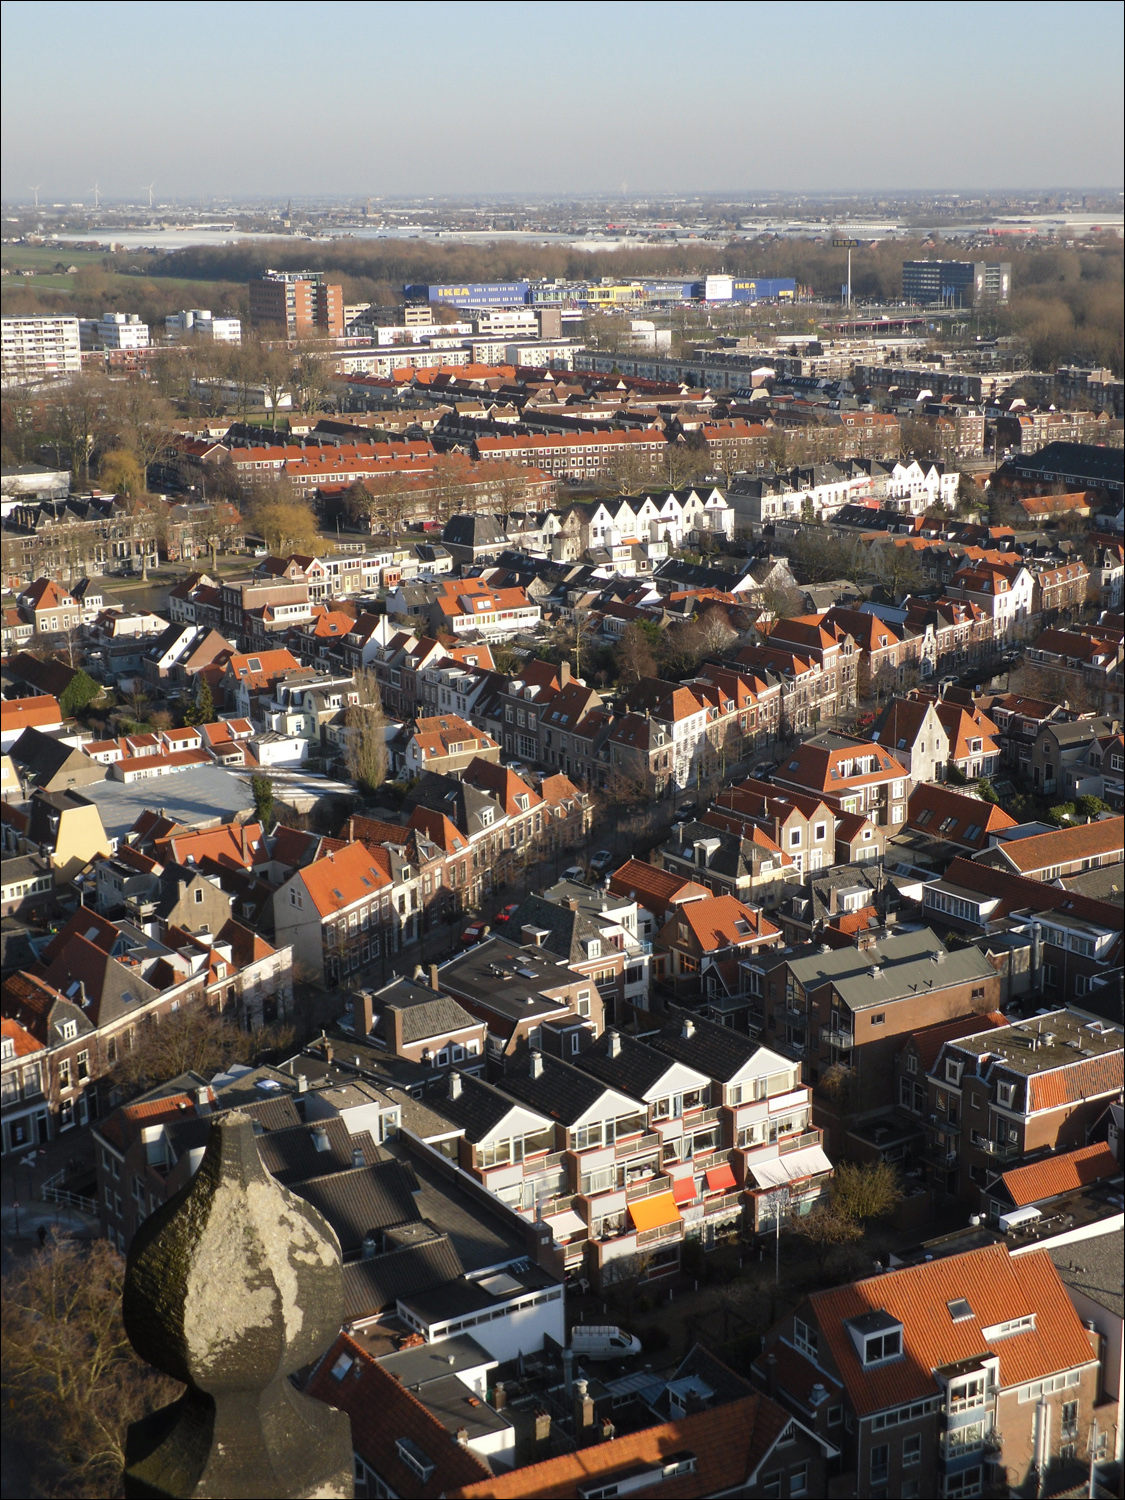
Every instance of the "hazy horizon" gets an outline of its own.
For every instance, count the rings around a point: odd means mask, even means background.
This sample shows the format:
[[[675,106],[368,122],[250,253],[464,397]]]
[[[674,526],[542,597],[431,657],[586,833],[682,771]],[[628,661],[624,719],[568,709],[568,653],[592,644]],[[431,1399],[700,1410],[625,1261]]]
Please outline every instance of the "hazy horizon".
[[[175,198],[471,198],[775,194],[960,193],[1119,189],[1123,149],[1122,8],[1105,0],[1071,4],[902,6],[805,3],[764,6],[593,4],[322,4],[299,13],[248,4],[13,3],[4,3],[1,193],[6,200],[88,199],[96,180],[106,201]],[[52,36],[66,49],[48,61]]]

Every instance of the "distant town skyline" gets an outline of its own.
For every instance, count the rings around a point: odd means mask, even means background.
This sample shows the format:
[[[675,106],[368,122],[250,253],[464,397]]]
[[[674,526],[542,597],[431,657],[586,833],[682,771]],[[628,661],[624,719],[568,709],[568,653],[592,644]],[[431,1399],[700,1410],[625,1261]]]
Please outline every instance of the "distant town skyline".
[[[1070,5],[895,7],[869,3],[643,7],[633,4],[319,5],[295,28],[256,4],[170,3],[151,9],[100,3],[4,3],[2,194],[6,201],[90,198],[96,182],[104,199],[140,202],[178,197],[738,192],[964,191],[1120,186],[1123,134],[1122,7],[1094,0]],[[50,69],[50,109],[43,109],[46,68]]]

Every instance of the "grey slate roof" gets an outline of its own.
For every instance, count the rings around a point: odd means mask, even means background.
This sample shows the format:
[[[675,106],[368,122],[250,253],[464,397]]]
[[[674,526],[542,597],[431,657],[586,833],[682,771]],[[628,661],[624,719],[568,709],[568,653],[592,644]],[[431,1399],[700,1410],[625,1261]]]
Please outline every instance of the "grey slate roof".
[[[915,932],[902,932],[880,939],[873,948],[865,951],[852,948],[813,953],[788,960],[791,971],[807,991],[831,982],[842,1000],[851,1010],[860,1010],[946,986],[994,977],[995,971],[976,946],[946,951],[939,938],[927,927]],[[878,975],[872,975],[872,967],[878,967]]]
[[[601,1099],[607,1087],[617,1087],[612,1084],[607,1084],[576,1067],[543,1053],[532,1054],[528,1049],[521,1049],[509,1066],[500,1082],[500,1088],[522,1102],[564,1125],[568,1125],[579,1119]],[[539,1077],[531,1076],[532,1056],[542,1058],[542,1071]]]
[[[450,996],[434,992],[428,985],[400,977],[379,990],[375,996],[385,1009],[401,1012],[404,1043],[420,1043],[433,1037],[478,1024],[477,1020]],[[390,1042],[391,1029],[380,1015],[376,1022],[375,1033]]]
[[[673,1059],[645,1043],[627,1035],[620,1035],[607,1030],[576,1057],[576,1065],[601,1081],[640,1100],[654,1087],[673,1065]],[[620,1047],[616,1056],[611,1055],[611,1046],[616,1043]]]
[[[666,1022],[657,1035],[645,1038],[648,1044],[680,1062],[697,1070],[720,1082],[728,1082],[761,1050],[758,1042],[723,1025],[691,1014],[693,1033],[689,1038],[682,1035],[685,1013]]]
[[[497,803],[493,798],[455,777],[437,773],[425,772],[404,803],[407,812],[419,806],[444,814],[462,834],[470,837],[480,832],[497,820]],[[487,822],[482,816],[486,811],[491,815]]]
[[[422,1292],[463,1275],[463,1267],[449,1236],[420,1221],[395,1231],[392,1244],[381,1253],[349,1263],[343,1267],[345,1318],[352,1320],[364,1318],[395,1304],[398,1299]],[[443,1361],[444,1373],[449,1367]]]
[[[346,1257],[360,1250],[365,1236],[371,1232],[420,1219],[413,1198],[413,1176],[399,1161],[389,1160],[377,1164],[310,1179],[295,1185],[294,1190],[323,1214],[335,1231],[340,1241],[342,1255]]]
[[[264,1166],[282,1184],[292,1186],[312,1178],[333,1174],[353,1167],[353,1152],[362,1151],[364,1165],[372,1165],[386,1159],[367,1130],[351,1134],[345,1123],[339,1116],[284,1129],[271,1131],[259,1139],[259,1152]],[[317,1133],[325,1132],[327,1149],[319,1149],[316,1143]]]
[[[494,1085],[466,1074],[459,1074],[461,1081],[461,1092],[456,1098],[446,1095],[432,1097],[428,1102],[428,1108],[462,1129],[467,1140],[474,1143],[481,1141],[517,1106],[517,1100]]]

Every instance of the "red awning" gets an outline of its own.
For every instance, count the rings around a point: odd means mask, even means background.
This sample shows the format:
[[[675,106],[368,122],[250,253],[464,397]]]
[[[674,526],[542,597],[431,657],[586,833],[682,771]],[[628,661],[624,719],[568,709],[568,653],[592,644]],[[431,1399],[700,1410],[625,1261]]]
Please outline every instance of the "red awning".
[[[672,1183],[672,1193],[674,1200],[678,1203],[689,1202],[696,1197],[695,1179],[690,1175],[678,1179],[674,1179]]]
[[[725,1191],[736,1187],[737,1184],[731,1164],[727,1163],[711,1169],[706,1172],[707,1191],[712,1192]]]

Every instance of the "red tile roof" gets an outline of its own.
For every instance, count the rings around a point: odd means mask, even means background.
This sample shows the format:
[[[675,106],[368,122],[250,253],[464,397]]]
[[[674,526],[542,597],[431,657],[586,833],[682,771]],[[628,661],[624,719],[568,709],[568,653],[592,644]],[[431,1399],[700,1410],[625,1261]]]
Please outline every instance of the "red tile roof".
[[[533,1496],[538,1500],[574,1500],[583,1491],[613,1483],[615,1474],[624,1477],[651,1466],[654,1470],[679,1455],[690,1454],[696,1459],[694,1472],[665,1478],[657,1471],[651,1484],[627,1491],[641,1500],[651,1496],[664,1500],[689,1500],[696,1496],[742,1493],[750,1478],[790,1420],[787,1414],[765,1395],[755,1394],[671,1422],[651,1427],[485,1479],[447,1492],[448,1500],[515,1500]]]
[[[1005,1245],[996,1244],[810,1295],[811,1307],[856,1414],[861,1416],[935,1394],[935,1370],[941,1366],[977,1356],[988,1348],[998,1356],[1001,1386],[1007,1388],[1092,1362],[1094,1357],[1084,1329],[1048,1254],[1041,1251],[1013,1257]],[[883,1311],[902,1323],[904,1357],[865,1371],[845,1322],[873,1311]],[[989,1342],[983,1329],[1034,1313],[1035,1328]],[[973,1315],[954,1323],[948,1303],[965,1298]]]
[[[757,909],[747,906],[732,895],[710,896],[683,904],[677,914],[677,922],[686,920],[704,953],[730,946],[735,947],[776,936],[780,930]]]
[[[489,1480],[489,1467],[474,1453],[460,1444],[411,1391],[402,1385],[347,1335],[342,1333],[317,1367],[306,1389],[306,1394],[350,1416],[352,1449],[396,1494],[416,1500],[434,1500],[454,1494],[476,1493],[478,1482]],[[426,1481],[403,1460],[398,1440],[407,1438],[434,1467]],[[521,1489],[512,1493],[531,1494],[531,1490]],[[465,1387],[466,1402],[473,1394]]]
[[[4,1016],[0,1022],[0,1032],[5,1042],[11,1042],[15,1057],[20,1058],[25,1057],[44,1049],[44,1043],[38,1040],[15,1019]]]
[[[918,1057],[922,1073],[927,1073],[933,1068],[944,1043],[1009,1025],[1008,1019],[999,1011],[979,1015],[966,1016],[915,1031],[908,1039],[905,1045],[913,1047]]]
[[[28,698],[2,700],[0,707],[0,727],[6,735],[17,733],[28,727],[46,728],[62,725],[63,717],[57,698],[45,694]]]
[[[975,851],[987,848],[989,835],[1016,826],[1016,820],[998,806],[966,793],[955,791],[937,783],[920,783],[912,792],[908,804],[907,827],[932,837],[963,845]]]
[[[1115,854],[1120,860],[1125,843],[1125,816],[1116,816],[1047,833],[1035,834],[1023,839],[1002,842],[996,850],[1021,874],[1060,866],[1076,860]]]
[[[363,843],[355,842],[304,867],[300,875],[320,915],[325,918],[390,886],[391,882],[375,856]]]
[[[1016,1207],[1036,1203],[1105,1179],[1120,1175],[1121,1169],[1108,1142],[1101,1142],[1002,1173],[1003,1183]]]
[[[1059,1108],[1120,1091],[1125,1085],[1125,1054],[1119,1050],[1106,1056],[1081,1059],[1062,1067],[1031,1076],[1028,1081],[1029,1098],[1028,1107],[1029,1112]]]

